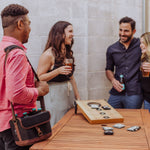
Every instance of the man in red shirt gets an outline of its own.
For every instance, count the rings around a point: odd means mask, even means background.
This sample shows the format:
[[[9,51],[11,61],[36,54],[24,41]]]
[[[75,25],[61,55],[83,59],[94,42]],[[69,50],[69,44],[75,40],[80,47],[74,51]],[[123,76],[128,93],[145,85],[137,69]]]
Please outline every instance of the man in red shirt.
[[[1,13],[2,24],[4,33],[4,35],[0,44],[0,150],[12,150],[29,149],[29,147],[20,147],[16,145],[12,136],[10,128],[9,121],[12,117],[11,107],[10,102],[12,102],[14,106],[15,113],[20,117],[22,116],[23,112],[28,112],[32,110],[32,108],[36,108],[36,101],[38,96],[43,96],[49,92],[49,88],[47,83],[43,81],[37,82],[34,85],[34,75],[30,65],[27,60],[26,55],[26,49],[23,44],[27,43],[29,36],[30,30],[31,32],[30,23],[31,23],[28,16],[28,10],[22,6],[15,4],[11,4],[3,9]],[[8,55],[7,60],[5,65],[5,55],[4,49],[11,45],[16,45],[23,48],[23,50],[17,48],[11,51]]]

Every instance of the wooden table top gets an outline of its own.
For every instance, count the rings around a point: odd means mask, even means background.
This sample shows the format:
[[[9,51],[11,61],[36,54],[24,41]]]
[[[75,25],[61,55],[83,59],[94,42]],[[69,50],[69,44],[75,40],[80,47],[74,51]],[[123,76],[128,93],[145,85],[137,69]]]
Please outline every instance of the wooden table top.
[[[52,136],[48,139],[42,142],[37,143],[33,145],[30,149],[31,150],[150,150],[150,115],[148,110],[140,109],[117,109],[117,110],[124,118],[124,122],[125,128],[120,129],[114,128],[114,135],[104,135],[104,132],[102,128],[102,124],[91,124],[85,119],[83,115],[79,112],[76,114],[74,114],[74,109],[71,109],[52,129]],[[135,132],[126,131],[128,127],[134,126],[135,125],[141,126],[141,129]],[[116,123],[110,123],[105,125],[111,127]]]

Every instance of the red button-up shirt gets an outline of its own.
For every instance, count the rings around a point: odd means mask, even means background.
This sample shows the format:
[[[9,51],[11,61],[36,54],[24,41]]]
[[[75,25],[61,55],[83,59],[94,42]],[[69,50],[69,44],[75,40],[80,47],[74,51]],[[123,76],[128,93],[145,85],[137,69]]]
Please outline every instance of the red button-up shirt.
[[[38,94],[38,90],[35,88],[34,83],[34,75],[32,71],[31,67],[28,62],[25,55],[26,49],[22,44],[22,43],[12,37],[4,36],[1,42],[0,43],[0,132],[10,128],[9,121],[12,117],[12,115],[10,101],[13,102],[15,113],[19,115],[17,116],[22,116],[22,113],[30,111],[32,108],[36,108],[36,101]],[[17,48],[12,50],[8,55],[6,63],[6,64],[5,68],[4,65],[5,55],[4,48],[11,45],[17,45],[23,48],[25,50],[24,51],[20,49]]]

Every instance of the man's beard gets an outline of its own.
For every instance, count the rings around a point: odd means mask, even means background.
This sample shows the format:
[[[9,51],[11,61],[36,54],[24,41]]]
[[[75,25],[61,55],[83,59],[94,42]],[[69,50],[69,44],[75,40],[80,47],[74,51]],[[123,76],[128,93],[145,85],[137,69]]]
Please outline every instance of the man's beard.
[[[23,34],[23,35],[24,38],[22,42],[23,44],[28,42],[29,34],[29,33],[25,30]]]
[[[127,37],[127,40],[123,41],[121,39],[121,37],[119,41],[120,41],[123,43],[128,43],[132,38],[133,34],[129,35],[131,36],[124,36],[122,37]],[[119,36],[120,38],[120,35]]]

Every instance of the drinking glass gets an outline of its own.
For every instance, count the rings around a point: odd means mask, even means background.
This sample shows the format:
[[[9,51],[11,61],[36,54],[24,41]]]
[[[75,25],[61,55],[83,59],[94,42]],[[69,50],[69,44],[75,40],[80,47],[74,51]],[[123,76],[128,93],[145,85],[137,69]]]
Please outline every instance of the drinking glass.
[[[142,68],[140,68],[142,72],[142,76],[145,77],[149,77],[149,72],[145,72],[143,69],[142,65],[144,64],[142,62],[141,67]]]
[[[65,59],[65,66],[70,66],[72,70],[73,60],[74,59]]]

